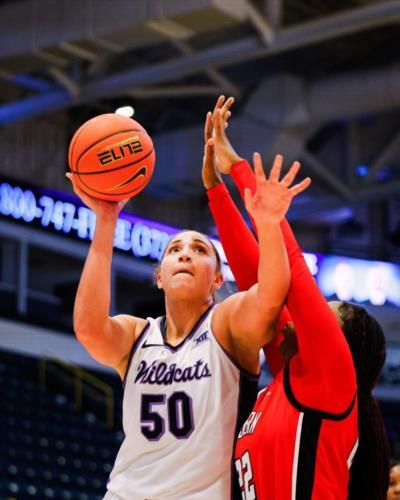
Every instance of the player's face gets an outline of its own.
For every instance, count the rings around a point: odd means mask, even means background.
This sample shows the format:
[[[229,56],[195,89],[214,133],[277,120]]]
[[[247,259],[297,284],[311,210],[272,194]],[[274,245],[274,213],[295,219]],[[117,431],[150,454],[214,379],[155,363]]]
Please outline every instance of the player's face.
[[[169,243],[164,254],[157,280],[158,287],[163,289],[166,294],[171,293],[187,296],[188,293],[193,294],[193,298],[199,295],[206,297],[211,297],[214,290],[222,284],[222,275],[217,269],[217,259],[213,249],[206,237],[200,233],[193,231],[185,231],[175,236]]]
[[[396,500],[400,499],[400,465],[396,465],[391,468],[390,473],[389,486],[387,494],[387,500]]]

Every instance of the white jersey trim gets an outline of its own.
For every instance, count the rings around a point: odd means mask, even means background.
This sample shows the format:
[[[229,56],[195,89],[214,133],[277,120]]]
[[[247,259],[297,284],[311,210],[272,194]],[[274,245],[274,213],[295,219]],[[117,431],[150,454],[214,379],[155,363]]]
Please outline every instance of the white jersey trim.
[[[359,439],[358,438],[352,449],[348,458],[347,463],[348,469],[350,469],[354,459],[354,457],[357,451],[359,443]]]
[[[292,500],[296,499],[297,478],[298,468],[298,464],[300,444],[302,428],[304,413],[300,413],[299,416],[296,433],[295,449],[293,462],[292,477]]]

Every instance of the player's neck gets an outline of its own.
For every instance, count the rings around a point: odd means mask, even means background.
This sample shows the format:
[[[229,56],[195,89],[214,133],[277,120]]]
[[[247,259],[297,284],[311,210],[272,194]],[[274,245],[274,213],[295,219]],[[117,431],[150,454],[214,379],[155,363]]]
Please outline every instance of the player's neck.
[[[190,303],[183,303],[182,301],[176,302],[166,301],[166,341],[172,345],[179,344],[192,330],[201,316],[211,305],[212,301],[202,302],[198,304],[192,302]]]

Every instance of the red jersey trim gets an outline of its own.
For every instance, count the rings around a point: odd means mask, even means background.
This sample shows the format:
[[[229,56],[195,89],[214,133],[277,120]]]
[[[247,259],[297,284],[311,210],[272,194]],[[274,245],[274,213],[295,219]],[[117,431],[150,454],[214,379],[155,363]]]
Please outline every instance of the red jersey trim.
[[[344,420],[345,418],[349,416],[355,404],[356,400],[357,392],[354,396],[348,408],[343,412],[339,414],[332,413],[326,412],[312,408],[307,407],[301,404],[295,397],[291,387],[290,380],[290,362],[285,365],[284,371],[284,387],[286,395],[290,403],[299,411],[310,415],[314,415],[319,418],[324,419],[336,421]]]

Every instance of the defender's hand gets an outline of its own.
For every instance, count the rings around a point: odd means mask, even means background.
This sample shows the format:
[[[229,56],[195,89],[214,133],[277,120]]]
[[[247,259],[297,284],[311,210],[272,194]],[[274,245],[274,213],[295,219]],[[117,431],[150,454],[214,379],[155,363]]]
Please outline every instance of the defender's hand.
[[[294,162],[286,175],[279,181],[283,158],[280,154],[276,156],[268,178],[265,175],[260,154],[255,152],[253,157],[257,186],[256,194],[252,195],[249,188],[245,190],[245,202],[246,208],[255,221],[260,230],[261,225],[275,224],[280,223],[285,216],[289,208],[293,198],[308,188],[312,180],[308,177],[299,183],[290,188],[300,168],[300,162]]]
[[[225,96],[220,96],[214,109],[213,114],[213,121],[212,136],[216,158],[217,158],[217,166],[221,173],[229,174],[234,163],[243,160],[235,151],[227,137],[225,130],[227,127],[227,121],[231,115],[230,109],[234,102],[234,98],[230,97],[225,101]]]

